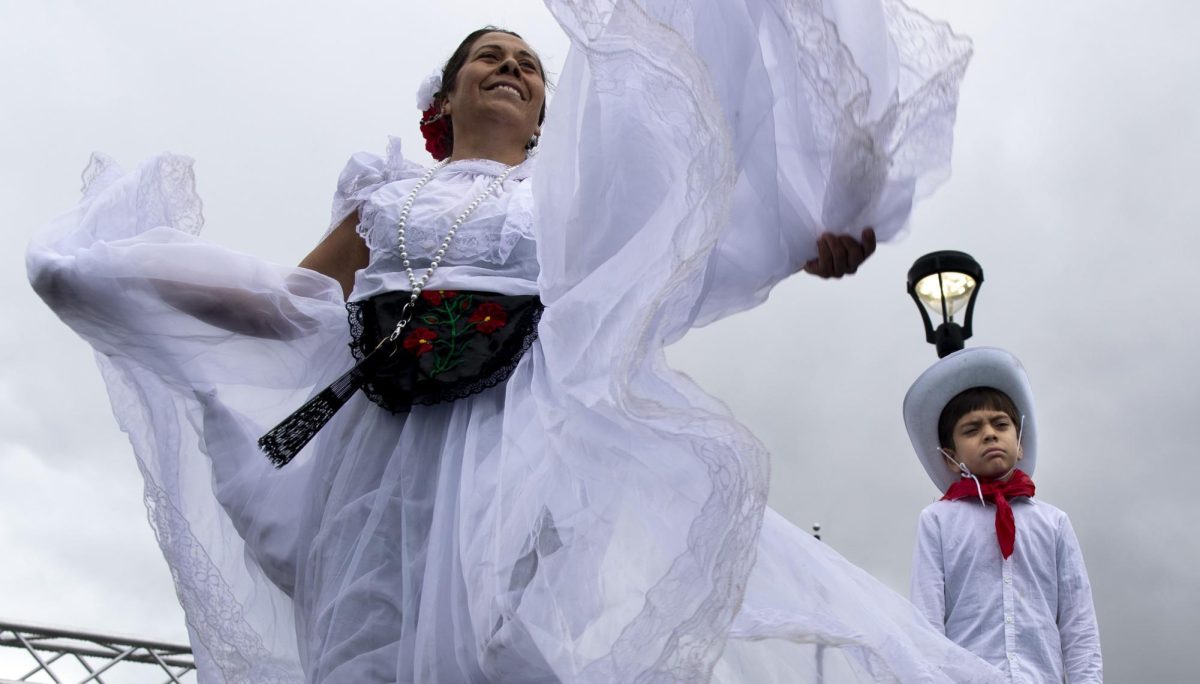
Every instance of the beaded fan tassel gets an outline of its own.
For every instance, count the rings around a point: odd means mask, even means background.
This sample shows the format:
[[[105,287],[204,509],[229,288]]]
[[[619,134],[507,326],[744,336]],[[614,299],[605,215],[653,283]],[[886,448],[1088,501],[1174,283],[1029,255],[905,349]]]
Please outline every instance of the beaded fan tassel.
[[[257,440],[257,444],[276,468],[281,468],[291,462],[294,458],[331,419],[334,415],[364,383],[368,374],[374,367],[396,351],[394,346],[381,344],[365,358]]]

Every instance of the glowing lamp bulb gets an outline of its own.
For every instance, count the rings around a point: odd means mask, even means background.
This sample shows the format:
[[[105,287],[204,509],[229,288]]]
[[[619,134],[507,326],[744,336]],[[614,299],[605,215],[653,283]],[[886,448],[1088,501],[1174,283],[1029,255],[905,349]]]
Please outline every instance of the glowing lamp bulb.
[[[976,286],[976,280],[969,275],[957,272],[945,272],[928,275],[919,280],[915,287],[916,294],[931,313],[939,316],[943,314],[942,302],[945,301],[945,313],[949,320],[953,320],[956,313],[966,306]]]

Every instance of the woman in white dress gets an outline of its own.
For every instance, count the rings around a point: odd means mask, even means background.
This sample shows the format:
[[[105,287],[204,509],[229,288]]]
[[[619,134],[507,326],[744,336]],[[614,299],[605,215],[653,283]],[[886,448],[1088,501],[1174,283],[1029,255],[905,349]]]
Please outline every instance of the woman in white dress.
[[[216,682],[715,681],[988,681],[995,673],[933,631],[907,602],[765,507],[769,465],[764,448],[718,403],[665,365],[662,349],[691,328],[759,303],[776,282],[806,266],[826,277],[851,272],[873,248],[854,239],[870,224],[884,240],[902,228],[913,199],[946,167],[956,95],[970,44],[898,3],[857,0],[832,7],[765,0],[621,3],[549,1],[573,44],[552,109],[543,121],[544,78],[534,51],[515,35],[489,31],[464,42],[465,62],[438,99],[454,132],[449,163],[429,170],[403,159],[394,141],[385,157],[354,155],[339,181],[330,232],[299,268],[279,266],[203,243],[188,159],[162,155],[125,174],[105,158],[94,159],[82,204],[32,241],[28,257],[31,282],[51,307],[96,348],[117,417],[129,435],[144,476],[152,523],[172,569],[203,679]],[[452,290],[539,297],[544,307],[534,340],[505,380],[458,399],[392,414],[357,392],[289,465],[276,470],[258,450],[258,436],[355,364],[345,303],[415,288],[437,298]],[[538,155],[526,159],[526,146],[543,125]]]

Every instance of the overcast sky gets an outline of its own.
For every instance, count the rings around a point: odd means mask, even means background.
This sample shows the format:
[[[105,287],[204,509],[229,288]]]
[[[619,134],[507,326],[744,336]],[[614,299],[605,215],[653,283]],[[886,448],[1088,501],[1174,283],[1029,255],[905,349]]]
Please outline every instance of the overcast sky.
[[[916,257],[939,248],[970,251],[986,270],[971,344],[1003,346],[1018,355],[1030,371],[1039,410],[1038,495],[1070,513],[1091,573],[1109,681],[1175,682],[1193,679],[1200,622],[1200,497],[1196,496],[1200,320],[1192,264],[1200,244],[1200,54],[1198,5],[1183,1],[918,0],[914,5],[973,37],[976,51],[962,94],[952,178],[914,214],[910,235],[884,246],[854,279],[830,283],[800,275],[778,287],[764,306],[690,335],[670,352],[673,362],[726,402],[774,451],[771,504],[802,528],[820,521],[828,544],[905,594],[917,512],[938,495],[911,452],[899,405],[910,382],[937,357],[903,288],[906,271]],[[184,641],[183,619],[141,503],[141,481],[125,438],[117,430],[89,349],[40,304],[25,280],[22,251],[31,234],[78,199],[79,174],[92,150],[103,150],[128,166],[163,149],[193,155],[207,222],[205,238],[276,261],[294,264],[325,229],[333,183],[347,155],[359,150],[382,151],[388,133],[405,138],[409,156],[426,162],[416,125],[415,88],[467,32],[489,22],[521,31],[555,71],[567,44],[538,2],[208,2],[0,0],[0,246],[0,618]]]

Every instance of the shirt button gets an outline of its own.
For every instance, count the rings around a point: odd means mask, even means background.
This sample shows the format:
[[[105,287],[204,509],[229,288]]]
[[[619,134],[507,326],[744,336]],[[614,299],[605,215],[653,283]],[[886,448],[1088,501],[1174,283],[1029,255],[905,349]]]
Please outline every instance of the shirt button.
[[[1011,584],[1012,582],[1012,577],[1010,576],[1004,576],[1003,580],[1005,584]]]
[[[422,247],[428,250],[432,250],[438,245],[432,240],[428,240],[422,243]]]
[[[1017,658],[1016,654],[1008,654],[1008,659],[1013,662],[1014,662],[1018,659]]]
[[[1013,624],[1014,620],[1013,616],[1009,615],[1005,615],[1005,623],[1008,624]]]

